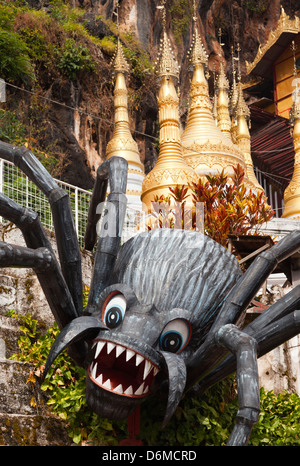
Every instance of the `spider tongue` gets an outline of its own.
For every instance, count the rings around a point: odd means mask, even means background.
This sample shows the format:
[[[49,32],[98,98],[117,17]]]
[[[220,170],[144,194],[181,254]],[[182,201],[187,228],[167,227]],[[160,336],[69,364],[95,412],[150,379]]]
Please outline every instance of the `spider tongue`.
[[[167,367],[169,382],[169,386],[168,401],[167,405],[166,412],[163,422],[162,427],[165,427],[174,413],[182,396],[186,383],[186,366],[184,360],[178,355],[173,353],[165,352],[159,352],[163,357]]]

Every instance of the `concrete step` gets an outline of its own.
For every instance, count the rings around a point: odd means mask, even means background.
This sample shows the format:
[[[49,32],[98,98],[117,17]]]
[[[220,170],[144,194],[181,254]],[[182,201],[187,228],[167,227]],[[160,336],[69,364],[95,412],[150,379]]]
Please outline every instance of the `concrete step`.
[[[39,413],[47,409],[46,402],[46,398],[44,394],[37,385],[27,380],[30,373],[35,367],[27,363],[5,359],[0,359],[0,412],[12,414],[16,414],[33,415],[38,414],[34,405],[35,404],[39,406]]]
[[[15,319],[1,315],[0,316],[0,358],[9,358],[13,354],[19,352],[18,341],[22,333],[19,327],[20,325]]]
[[[48,406],[46,404],[46,397],[37,384],[28,381],[29,373],[35,368],[31,364],[5,359],[0,359],[0,445],[13,446],[28,446],[32,445],[49,446],[72,445],[72,441],[68,435],[65,422],[59,418],[50,413]]]
[[[74,445],[68,435],[64,422],[58,418],[53,416],[29,415],[12,414],[0,413],[0,446],[67,446]]]

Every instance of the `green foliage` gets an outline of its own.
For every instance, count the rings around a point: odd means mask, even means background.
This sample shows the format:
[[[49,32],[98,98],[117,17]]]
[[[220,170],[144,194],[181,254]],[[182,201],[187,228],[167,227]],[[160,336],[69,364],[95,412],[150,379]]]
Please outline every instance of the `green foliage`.
[[[4,29],[0,27],[0,74],[2,78],[9,82],[29,84],[35,80],[34,70],[29,55],[29,50],[18,34]]]
[[[273,391],[265,392],[263,388],[261,390],[261,411],[259,421],[254,427],[250,440],[249,445],[258,446],[300,446],[300,397],[296,394],[290,394],[286,392],[282,394],[275,395]]]
[[[75,40],[71,39],[67,39],[65,45],[64,50],[58,62],[58,66],[65,74],[69,79],[75,79],[81,71],[95,71],[95,65],[90,55],[88,48],[76,44]]]
[[[181,0],[172,0],[171,4],[169,8],[172,24],[172,28],[174,33],[174,37],[177,44],[181,44],[183,39],[184,34],[186,33],[190,24],[192,12],[191,1]]]
[[[20,121],[14,113],[7,110],[0,109],[0,140],[18,145],[24,144],[26,132],[26,128]]]
[[[225,445],[233,427],[237,409],[235,397],[232,398],[233,377],[231,377],[214,386],[199,398],[188,394],[181,400],[175,414],[165,429],[161,430],[161,425],[166,406],[166,400],[151,399],[141,407],[141,438],[144,444],[150,446],[218,446]]]
[[[244,5],[248,11],[256,13],[263,13],[267,10],[268,6],[268,0],[246,0],[244,3]]]

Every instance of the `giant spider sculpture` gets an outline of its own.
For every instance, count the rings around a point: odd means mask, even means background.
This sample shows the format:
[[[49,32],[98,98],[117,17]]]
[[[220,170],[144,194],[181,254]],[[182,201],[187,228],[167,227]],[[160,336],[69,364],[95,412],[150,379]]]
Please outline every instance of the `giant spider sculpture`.
[[[93,274],[87,307],[82,310],[81,258],[68,197],[29,150],[0,142],[0,156],[18,166],[48,197],[53,215],[60,266],[36,213],[20,206],[0,193],[0,215],[12,222],[22,231],[27,248],[0,242],[0,266],[5,267],[32,267],[36,273],[48,302],[61,331],[50,352],[46,366],[45,374],[59,353],[67,348],[76,363],[87,369],[86,392],[88,407],[99,415],[112,419],[127,418],[146,397],[167,389],[167,406],[163,426],[170,420],[184,392],[196,386],[199,396],[211,385],[236,370],[238,393],[238,410],[235,425],[227,445],[247,445],[253,424],[257,421],[260,409],[257,358],[299,333],[300,313],[300,287],[296,287],[243,329],[238,327],[251,300],[278,263],[298,251],[300,247],[300,230],[295,231],[268,250],[260,254],[243,275],[236,258],[212,239],[194,231],[174,230],[155,230],[140,234],[120,246],[120,239],[126,208],[127,161],[114,156],[99,167],[91,201],[85,239],[86,248],[92,250],[97,240]],[[97,206],[105,200],[108,182],[110,191],[105,209],[99,214]],[[101,216],[101,228],[98,236],[96,225]]]

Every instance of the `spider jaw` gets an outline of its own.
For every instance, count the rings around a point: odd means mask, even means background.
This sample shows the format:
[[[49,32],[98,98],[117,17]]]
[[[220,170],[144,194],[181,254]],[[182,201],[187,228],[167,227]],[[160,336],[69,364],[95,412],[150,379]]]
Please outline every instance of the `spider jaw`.
[[[99,415],[111,418],[127,417],[137,406],[143,399],[149,395],[155,377],[159,371],[159,363],[152,360],[154,358],[147,357],[131,347],[108,340],[96,338],[93,342],[92,348],[94,352],[93,360],[89,365],[87,373],[87,402],[94,411],[96,409]],[[112,408],[108,407],[111,404]]]

